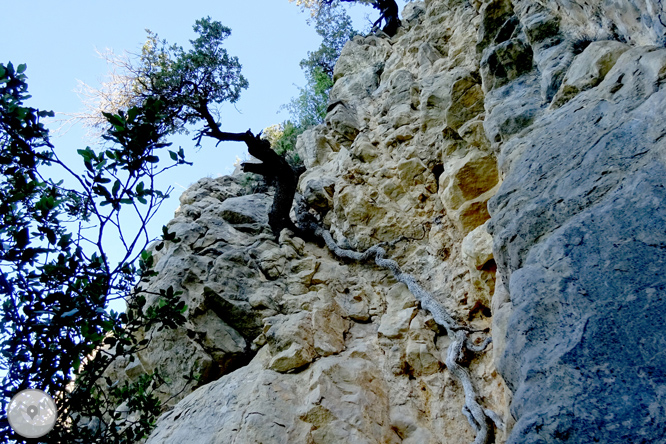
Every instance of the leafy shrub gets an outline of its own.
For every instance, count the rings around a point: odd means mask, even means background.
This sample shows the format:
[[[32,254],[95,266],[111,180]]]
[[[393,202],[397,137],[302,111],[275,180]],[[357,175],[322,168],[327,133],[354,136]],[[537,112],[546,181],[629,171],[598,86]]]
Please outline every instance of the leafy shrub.
[[[132,85],[128,110],[100,111],[107,125],[102,136],[108,143],[101,149],[86,148],[78,150],[82,163],[80,168],[66,163],[59,156],[40,120],[54,114],[26,106],[24,102],[29,98],[24,65],[0,65],[0,293],[2,299],[0,331],[0,369],[6,372],[2,380],[2,402],[5,410],[12,396],[27,387],[44,390],[55,398],[59,414],[55,428],[48,434],[48,442],[75,443],[129,443],[142,439],[150,432],[162,407],[152,393],[164,382],[157,372],[121,385],[102,376],[119,359],[135,360],[135,354],[148,345],[149,339],[139,339],[139,332],[155,329],[174,328],[184,323],[185,304],[171,287],[153,294],[141,288],[142,281],[155,275],[153,256],[147,248],[153,240],[146,227],[172,189],[160,191],[153,186],[156,177],[166,170],[186,163],[184,150],[171,151],[165,137],[203,120],[206,126],[198,132],[197,139],[219,130],[209,107],[224,101],[235,102],[248,83],[240,73],[240,64],[220,46],[230,30],[208,18],[197,21],[194,28],[198,35],[189,51],[159,41],[153,33],[136,66],[128,65]],[[0,423],[0,436],[21,441],[4,418]],[[164,227],[161,241],[153,247],[159,251],[167,243],[180,241]],[[108,311],[110,301],[125,300],[128,310],[123,313]],[[68,178],[68,182],[50,180],[56,167]],[[126,230],[128,214],[136,219],[136,231]],[[115,410],[121,403],[134,412],[129,416]],[[147,295],[157,302],[147,305]]]

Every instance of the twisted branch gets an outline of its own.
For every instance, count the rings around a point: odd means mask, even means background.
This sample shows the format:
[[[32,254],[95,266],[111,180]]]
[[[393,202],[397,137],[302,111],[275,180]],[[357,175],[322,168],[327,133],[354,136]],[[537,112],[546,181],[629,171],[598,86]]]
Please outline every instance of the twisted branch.
[[[393,260],[385,258],[386,252],[381,245],[376,245],[361,253],[351,250],[341,248],[333,239],[329,231],[317,226],[312,226],[316,236],[322,238],[330,250],[338,257],[361,261],[367,260],[373,257],[377,265],[391,271],[396,280],[405,284],[419,302],[422,308],[430,312],[437,324],[445,328],[452,341],[448,349],[445,364],[454,376],[463,385],[465,400],[462,411],[475,431],[477,436],[472,444],[487,444],[490,438],[489,427],[490,420],[500,429],[504,430],[504,425],[499,415],[489,409],[482,408],[477,400],[477,395],[472,383],[468,370],[460,365],[465,350],[480,352],[484,350],[491,341],[490,337],[486,338],[482,344],[476,346],[469,338],[470,330],[457,322],[432,295],[422,288],[411,275],[402,271],[397,263]]]

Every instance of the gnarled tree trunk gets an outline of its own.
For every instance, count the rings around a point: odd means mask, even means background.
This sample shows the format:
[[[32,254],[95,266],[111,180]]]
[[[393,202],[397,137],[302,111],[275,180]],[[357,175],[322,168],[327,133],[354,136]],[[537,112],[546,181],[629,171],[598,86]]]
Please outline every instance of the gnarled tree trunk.
[[[401,24],[399,17],[399,11],[398,6],[395,0],[373,0],[371,3],[374,8],[380,10],[380,18],[373,24],[373,30],[378,28],[383,20],[385,24],[381,30],[391,37],[396,34],[397,30]],[[331,5],[334,0],[325,0],[324,5]],[[343,2],[356,2],[359,0],[340,0]]]
[[[206,128],[200,131],[199,137],[205,136],[214,138],[219,141],[233,141],[244,142],[248,148],[248,153],[263,163],[242,163],[243,171],[262,175],[275,185],[275,195],[269,215],[269,225],[277,240],[281,231],[286,228],[296,232],[297,228],[289,216],[294,199],[300,171],[295,171],[285,158],[279,155],[272,149],[269,141],[261,138],[260,135],[255,135],[249,130],[243,133],[233,133],[221,131],[218,124],[213,117],[208,108],[207,103],[201,103],[200,107],[196,110],[206,122]]]
[[[220,131],[216,138],[221,141],[242,141],[247,145],[249,154],[263,162],[261,163],[242,163],[243,171],[262,175],[274,183],[275,187],[275,195],[269,215],[269,224],[276,239],[283,229],[287,228],[293,231],[297,231],[296,227],[289,216],[296,190],[299,173],[292,168],[285,158],[279,155],[272,149],[269,141],[264,139],[248,130],[244,133],[229,133]]]
[[[399,12],[397,3],[393,0],[376,0],[373,5],[375,8],[380,10],[381,14],[380,18],[375,22],[375,26],[378,26],[383,19],[385,23],[382,29],[388,36],[393,36],[397,33],[397,29],[401,26],[401,22],[399,18]]]

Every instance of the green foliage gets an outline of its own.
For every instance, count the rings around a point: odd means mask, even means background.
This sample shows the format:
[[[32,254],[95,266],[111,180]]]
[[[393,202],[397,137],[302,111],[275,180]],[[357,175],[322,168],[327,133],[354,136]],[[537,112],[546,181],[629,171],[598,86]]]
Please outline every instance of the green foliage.
[[[88,147],[78,151],[83,162],[80,171],[59,158],[40,119],[54,114],[25,106],[28,97],[24,64],[15,67],[9,63],[0,67],[0,286],[2,300],[0,332],[0,369],[6,373],[2,381],[2,403],[5,408],[14,393],[26,388],[39,388],[55,397],[60,415],[55,428],[48,436],[48,442],[132,442],[149,432],[160,410],[159,403],[151,393],[161,382],[157,374],[150,375],[121,389],[109,387],[113,382],[99,379],[117,357],[128,357],[147,345],[147,340],[139,341],[136,334],[152,327],[172,328],[184,322],[185,305],[171,288],[152,296],[158,304],[147,306],[146,292],[135,286],[139,280],[154,275],[152,255],[145,250],[151,240],[145,226],[170,192],[153,189],[154,178],[165,170],[186,162],[183,151],[168,151],[171,163],[164,166],[158,154],[169,146],[162,138],[170,128],[164,124],[169,110],[159,98],[150,98],[124,112],[104,115],[110,124],[104,136],[112,144],[100,151]],[[120,212],[136,215],[141,225],[134,234],[120,229]],[[112,418],[114,410],[122,401],[138,409],[132,419]],[[107,312],[108,303],[115,299],[125,299],[129,305],[126,313]],[[74,187],[47,178],[58,167],[69,175]],[[0,423],[0,436],[18,440],[5,421]],[[178,242],[174,234],[165,229],[161,242]],[[107,252],[110,246],[119,258],[118,263],[112,263]],[[98,427],[87,427],[93,419]]]
[[[329,92],[333,85],[333,80],[320,68],[315,68],[312,73],[307,79],[307,84],[304,88],[300,88],[299,95],[284,107],[289,111],[297,126],[304,130],[317,125],[323,122],[325,117],[328,103]]]
[[[322,9],[320,13],[313,17],[316,32],[322,37],[322,43],[316,51],[308,53],[308,57],[300,62],[300,66],[304,70],[307,82],[305,88],[300,88],[298,96],[292,99],[290,103],[284,106],[291,114],[292,120],[286,121],[279,125],[280,129],[280,137],[271,137],[271,143],[273,148],[277,153],[286,157],[292,166],[299,167],[302,163],[295,150],[297,136],[301,134],[306,130],[323,122],[326,115],[330,91],[334,84],[333,75],[334,67],[346,42],[358,34],[353,28],[350,18],[344,9],[338,7],[337,1],[335,5]]]
[[[207,17],[197,21],[193,27],[198,37],[190,42],[192,47],[187,51],[177,45],[170,45],[164,40],[160,40],[156,33],[148,31],[148,38],[142,49],[142,53],[132,66],[128,67],[132,72],[135,79],[133,93],[143,101],[150,97],[159,99],[163,104],[164,114],[161,124],[162,130],[166,133],[187,132],[186,125],[199,123],[209,117],[209,107],[225,102],[234,103],[239,99],[241,91],[248,87],[248,83],[241,73],[241,66],[237,57],[231,57],[223,46],[223,42],[232,31],[218,22]]]
[[[302,129],[296,126],[290,121],[286,121],[284,125],[281,125],[281,133],[279,137],[272,145],[273,149],[280,155],[284,155],[294,149],[298,135],[302,134]]]
[[[290,165],[295,168],[298,168],[303,164],[298,154],[295,149],[298,136],[304,132],[304,127],[294,125],[290,120],[281,125],[282,131],[281,135],[271,144],[276,153],[286,158]]]
[[[338,7],[341,2],[350,2],[369,5],[373,6],[377,4],[377,0],[289,0],[290,2],[294,2],[304,10],[310,10],[312,16],[315,17],[320,14],[325,13],[328,9]]]
[[[174,328],[183,323],[186,307],[172,287],[153,294],[141,289],[141,280],[154,276],[154,258],[146,248],[152,240],[145,227],[170,192],[154,189],[155,178],[167,169],[187,163],[183,149],[169,151],[165,136],[187,130],[186,126],[205,121],[198,138],[220,129],[209,108],[224,102],[236,102],[247,85],[237,59],[228,55],[222,44],[231,30],[208,18],[197,21],[193,29],[198,34],[187,51],[178,45],[169,45],[150,32],[147,42],[135,63],[126,63],[123,90],[132,96],[116,103],[130,104],[128,109],[102,113],[108,125],[102,137],[109,143],[102,149],[85,148],[78,151],[83,163],[80,171],[60,160],[40,119],[54,114],[24,106],[28,98],[24,64],[15,69],[11,63],[0,66],[0,292],[2,299],[0,334],[0,368],[7,373],[2,382],[3,406],[19,390],[38,387],[55,397],[60,415],[55,428],[48,436],[48,442],[130,443],[149,434],[161,406],[152,393],[163,381],[156,372],[121,386],[103,377],[105,371],[118,358],[134,359],[135,353],[148,345],[148,340],[139,340],[140,333],[152,329]],[[57,166],[68,174],[73,187],[47,178]],[[121,216],[133,215],[139,227],[133,234],[121,229]],[[180,240],[164,227],[161,241],[154,247],[157,251]],[[109,301],[123,299],[128,304],[126,313],[107,312]],[[0,422],[2,436],[17,439],[6,422]],[[129,416],[114,411],[122,403],[133,411]],[[113,248],[114,263],[106,252]]]
[[[319,69],[330,78],[332,79],[335,65],[346,42],[350,40],[359,33],[353,28],[351,19],[344,9],[340,8],[338,2],[336,4],[323,10],[313,18],[317,34],[322,37],[322,42],[319,48],[313,52],[308,52],[308,57],[300,62],[301,69],[304,69],[308,77],[313,76],[314,71]]]
[[[308,53],[308,57],[300,62],[300,66],[305,72],[307,83],[304,88],[300,88],[299,95],[284,107],[289,111],[296,126],[304,130],[323,122],[326,112],[330,90],[334,84],[333,73],[335,64],[346,42],[358,34],[352,27],[350,18],[344,9],[332,7],[325,9],[313,18],[316,32],[322,37],[322,43],[316,51]]]

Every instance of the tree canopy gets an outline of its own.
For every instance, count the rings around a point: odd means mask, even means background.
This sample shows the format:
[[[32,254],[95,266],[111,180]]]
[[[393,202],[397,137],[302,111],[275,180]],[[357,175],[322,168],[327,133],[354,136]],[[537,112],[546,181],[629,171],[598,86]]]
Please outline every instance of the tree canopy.
[[[305,87],[300,89],[298,96],[285,106],[290,113],[295,127],[304,130],[323,122],[328,104],[329,93],[334,83],[333,78],[334,67],[346,42],[353,38],[357,33],[353,28],[349,15],[342,9],[326,9],[313,18],[314,26],[317,34],[321,36],[322,41],[318,49],[308,53],[308,57],[302,60],[299,64],[305,73],[307,83]]]
[[[157,98],[164,102],[167,113],[164,122],[167,132],[183,132],[187,124],[196,125],[203,120],[206,125],[213,124],[216,120],[210,120],[216,113],[215,106],[225,102],[234,103],[239,99],[241,91],[248,87],[248,83],[241,73],[241,66],[237,58],[229,55],[223,45],[224,40],[230,35],[232,30],[207,17],[195,22],[194,30],[199,36],[190,42],[192,47],[187,51],[177,45],[170,45],[164,40],[160,41],[156,33],[149,32],[148,40],[143,49],[136,68],[137,91],[142,98],[152,97]]]
[[[300,160],[295,152],[297,137],[306,130],[323,122],[327,112],[329,101],[329,95],[334,83],[333,78],[333,73],[335,65],[345,44],[357,34],[352,25],[351,19],[344,9],[338,8],[328,8],[312,18],[316,33],[321,36],[322,41],[318,49],[308,53],[308,57],[300,61],[300,66],[304,71],[307,84],[299,90],[299,94],[283,107],[290,112],[291,118],[279,124],[270,126],[264,130],[264,136],[268,138],[277,153],[286,156],[292,166],[298,166]]]
[[[380,18],[373,24],[373,29],[379,29],[379,25],[384,21],[384,26],[382,29],[387,35],[392,36],[396,34],[398,28],[401,24],[399,17],[399,12],[397,4],[394,0],[289,0],[304,9],[310,10],[312,16],[315,17],[330,9],[338,7],[341,2],[350,3],[356,3],[369,5],[380,11]]]
[[[191,47],[187,50],[176,44],[170,44],[154,32],[147,30],[147,37],[139,55],[117,55],[109,51],[101,54],[112,67],[108,80],[99,90],[84,84],[81,89],[87,109],[86,113],[76,116],[89,126],[99,127],[107,124],[102,115],[138,105],[148,98],[160,99],[163,105],[162,131],[166,134],[188,132],[188,125],[199,124],[210,116],[217,116],[217,106],[224,102],[237,103],[242,91],[248,87],[248,82],[241,73],[241,65],[237,57],[230,56],[224,46],[224,42],[231,33],[231,29],[208,17],[196,21],[193,27],[198,36],[190,42]]]
[[[183,322],[184,305],[171,288],[156,296],[162,301],[155,307],[145,307],[146,295],[137,284],[141,278],[152,275],[152,255],[144,250],[153,239],[145,228],[169,193],[153,187],[154,179],[165,170],[186,162],[182,151],[169,151],[170,165],[160,161],[159,153],[169,147],[162,130],[163,104],[153,98],[136,107],[105,116],[109,123],[103,137],[110,143],[102,150],[78,149],[82,162],[78,167],[64,162],[51,142],[41,119],[54,114],[27,106],[26,65],[0,64],[0,292],[2,296],[0,335],[0,368],[7,372],[2,381],[2,403],[6,410],[9,399],[18,391],[28,388],[40,388],[55,397],[60,415],[55,428],[49,435],[49,442],[130,442],[146,434],[159,411],[159,404],[150,392],[161,383],[157,373],[121,386],[110,387],[99,379],[114,359],[131,355],[147,344],[135,338],[136,331],[154,326],[170,329]],[[129,422],[113,417],[115,407],[121,402],[143,406],[137,418]],[[135,231],[121,230],[121,214],[134,214],[139,223]],[[109,301],[123,298],[129,306],[126,313],[107,312]],[[4,417],[0,425],[1,436],[17,439]],[[48,178],[56,168],[70,179],[67,183]],[[177,242],[176,236],[164,229],[162,241]],[[85,425],[95,417],[103,427],[90,428]]]
[[[197,131],[196,139],[209,135],[226,138],[215,119],[217,105],[223,102],[234,103],[247,85],[237,58],[229,56],[221,44],[231,31],[208,17],[196,22],[194,29],[198,36],[187,50],[160,40],[152,32],[136,64],[129,64],[127,109],[98,110],[106,122],[102,136],[106,143],[99,147],[78,149],[82,162],[80,167],[62,160],[41,120],[54,114],[26,106],[28,98],[26,65],[0,64],[0,291],[2,295],[0,368],[7,372],[2,381],[3,406],[17,392],[26,388],[40,388],[55,397],[60,415],[48,442],[133,442],[148,434],[161,408],[152,393],[162,382],[159,372],[117,386],[101,377],[112,362],[120,358],[133,359],[136,352],[147,345],[147,340],[138,341],[137,332],[153,328],[173,328],[185,321],[182,314],[186,308],[172,287],[150,296],[157,304],[146,306],[148,293],[141,288],[141,279],[152,276],[153,259],[146,247],[156,239],[148,233],[147,225],[171,190],[157,190],[154,179],[166,170],[186,163],[184,150],[169,150],[167,135],[188,130],[187,125],[204,124]],[[120,299],[127,303],[126,313],[108,312],[108,303]],[[129,419],[114,411],[122,402],[138,414]],[[167,242],[179,242],[175,235],[164,228],[158,250]],[[0,425],[1,435],[17,439],[4,417]],[[125,230],[128,214],[138,222],[136,231]],[[48,178],[54,176],[68,176],[64,182]]]

